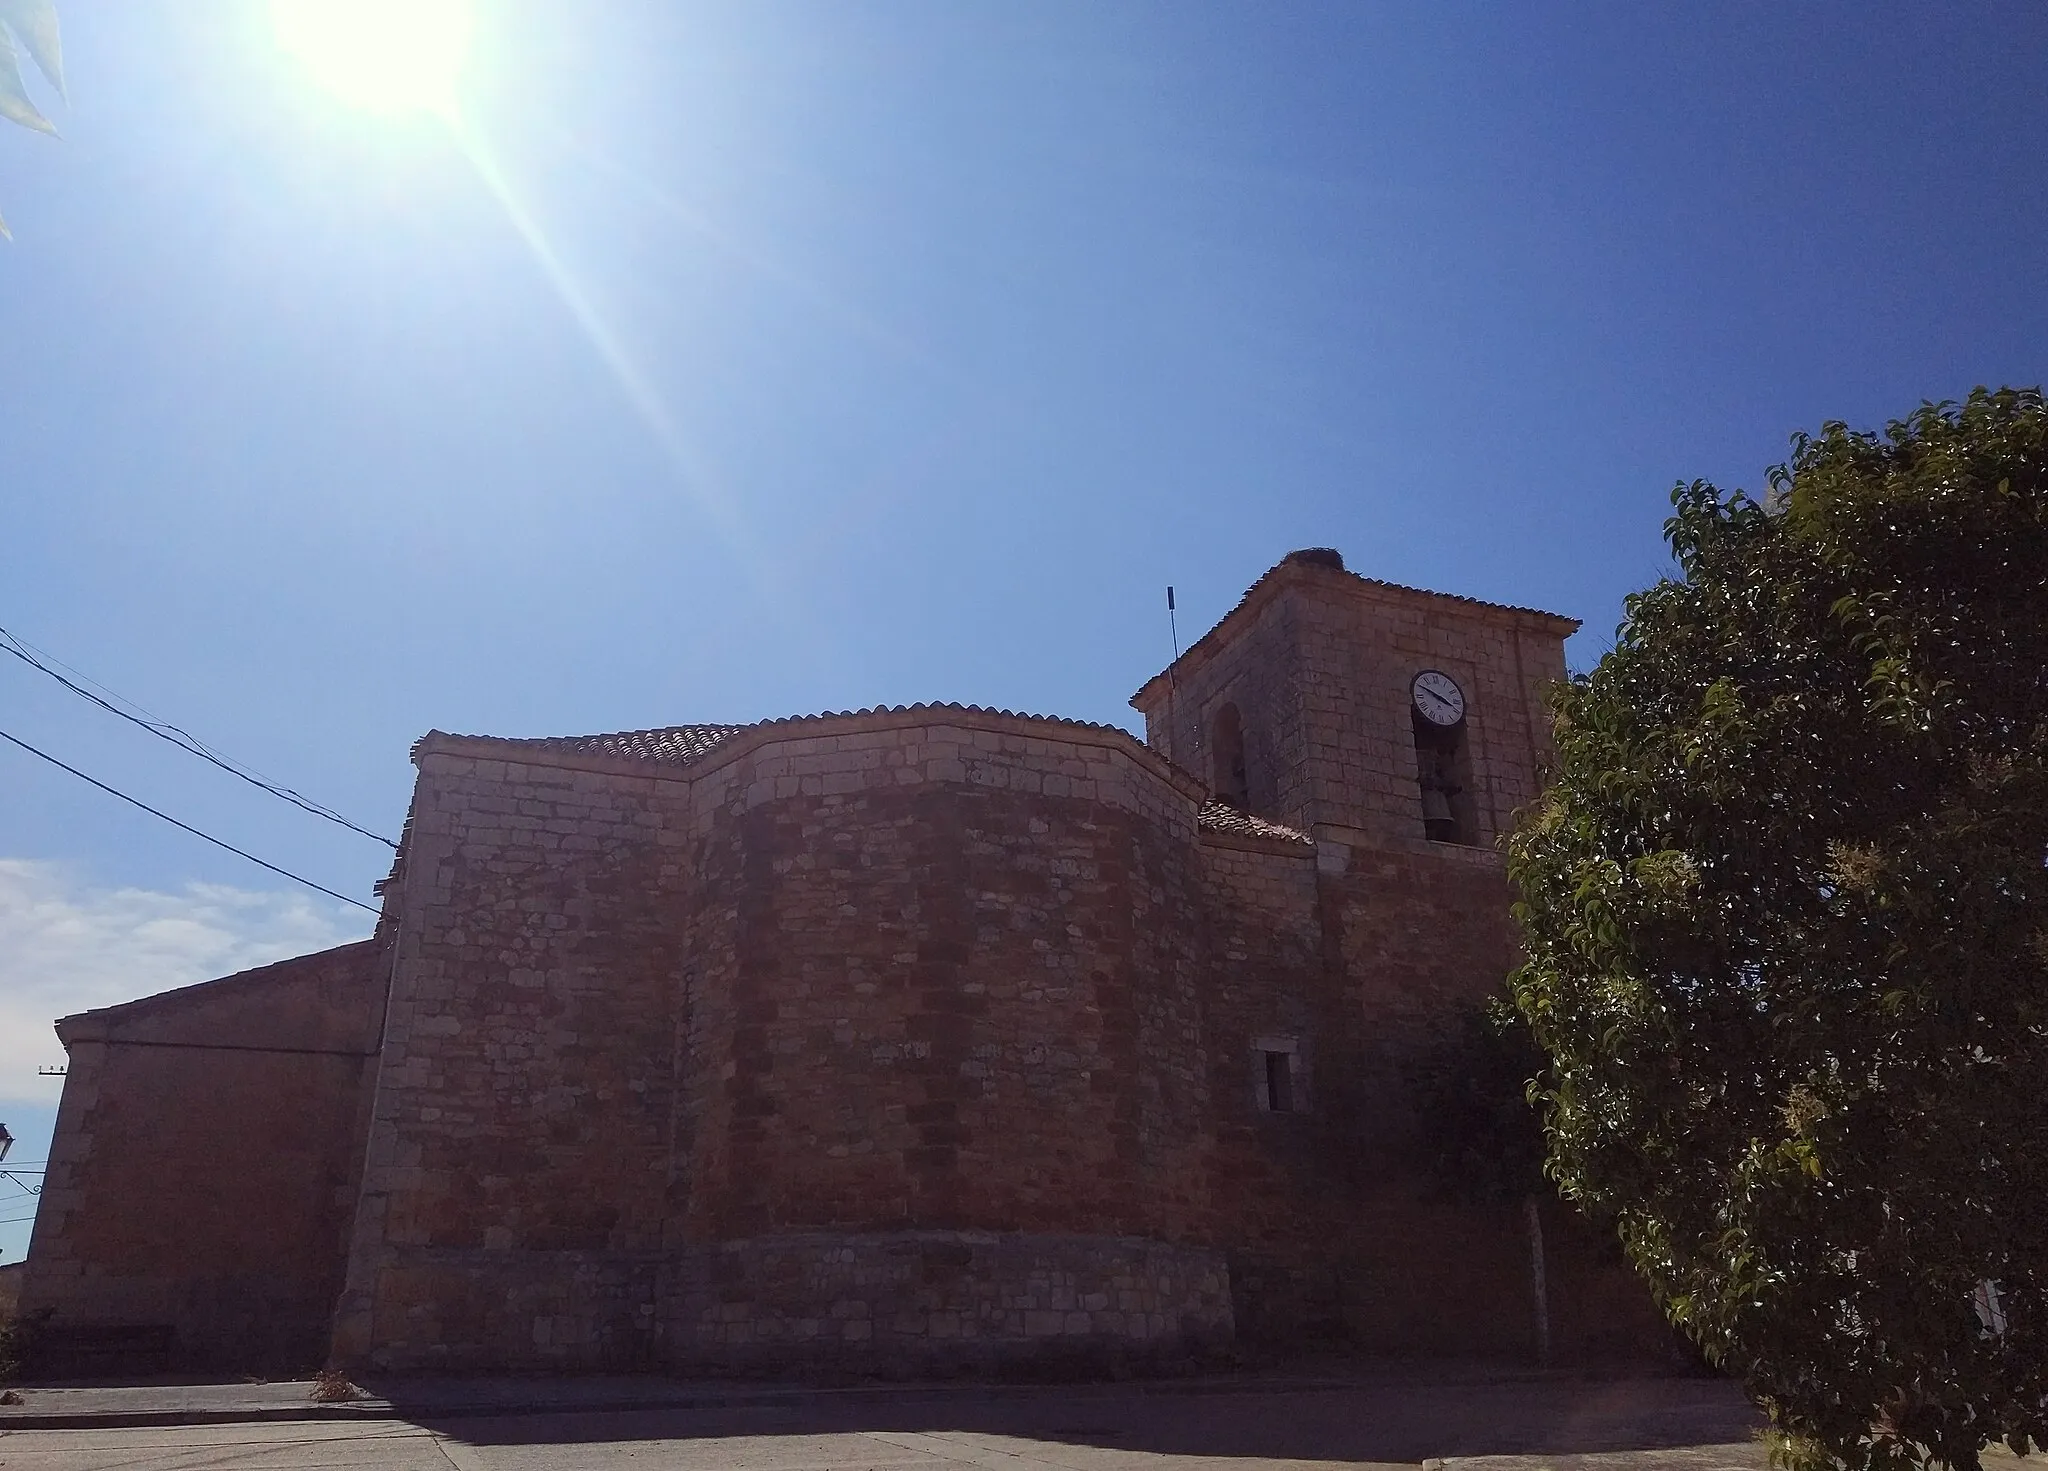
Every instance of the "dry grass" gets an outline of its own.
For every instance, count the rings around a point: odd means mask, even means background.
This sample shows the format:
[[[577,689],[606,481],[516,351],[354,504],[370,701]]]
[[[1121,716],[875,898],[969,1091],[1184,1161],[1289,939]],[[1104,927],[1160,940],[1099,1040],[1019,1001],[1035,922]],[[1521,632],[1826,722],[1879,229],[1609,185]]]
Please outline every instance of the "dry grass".
[[[346,1402],[366,1397],[363,1391],[349,1379],[344,1371],[334,1368],[327,1368],[319,1372],[314,1380],[310,1398],[322,1402]]]

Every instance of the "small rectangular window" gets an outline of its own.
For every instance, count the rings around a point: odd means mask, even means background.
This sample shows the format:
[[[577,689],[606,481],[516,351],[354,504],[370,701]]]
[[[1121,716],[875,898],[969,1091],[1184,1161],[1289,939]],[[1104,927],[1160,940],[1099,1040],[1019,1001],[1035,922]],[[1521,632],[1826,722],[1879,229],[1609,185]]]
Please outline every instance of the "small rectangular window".
[[[1292,1053],[1280,1051],[1266,1051],[1263,1055],[1265,1067],[1265,1101],[1267,1110],[1273,1112],[1294,1112],[1292,1080]]]

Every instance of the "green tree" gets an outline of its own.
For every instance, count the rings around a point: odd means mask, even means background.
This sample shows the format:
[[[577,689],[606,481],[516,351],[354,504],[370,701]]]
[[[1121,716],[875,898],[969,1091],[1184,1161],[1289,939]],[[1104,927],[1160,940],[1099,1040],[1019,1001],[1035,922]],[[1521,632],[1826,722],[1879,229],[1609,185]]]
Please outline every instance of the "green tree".
[[[1774,1418],[1781,1464],[1974,1467],[1985,1445],[2048,1446],[2048,646],[2048,411],[2038,390],[1976,390],[1963,405],[1929,405],[1877,435],[1830,423],[1773,473],[1768,505],[1700,483],[1676,489],[1667,534],[1679,574],[1632,598],[1612,653],[1555,698],[1558,761],[1552,784],[1509,842],[1528,959],[1513,981],[1516,1001],[1550,1060],[1541,1089],[1553,1176],[1567,1195],[1618,1222],[1623,1244],[1674,1322],[1745,1383]]]
[[[0,0],[0,118],[43,133],[55,134],[55,128],[29,97],[19,66],[17,47],[26,51],[47,80],[63,95],[61,45],[57,17],[51,0]],[[0,217],[0,239],[12,239],[4,219]]]

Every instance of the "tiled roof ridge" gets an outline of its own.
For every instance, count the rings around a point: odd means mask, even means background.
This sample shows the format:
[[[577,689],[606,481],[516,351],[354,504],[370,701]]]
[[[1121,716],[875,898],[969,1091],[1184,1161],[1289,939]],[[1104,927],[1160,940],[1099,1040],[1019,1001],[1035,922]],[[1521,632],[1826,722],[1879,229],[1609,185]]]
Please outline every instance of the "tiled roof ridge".
[[[1582,621],[1553,611],[1526,605],[1510,604],[1482,598],[1401,584],[1385,579],[1370,577],[1348,569],[1342,569],[1341,574],[1368,586],[1392,591],[1422,595],[1487,609],[1524,614],[1547,620],[1577,624]]]
[[[435,737],[571,753],[598,754],[676,766],[694,765],[736,735],[778,730],[826,721],[890,715],[981,715],[1115,735],[1143,744],[1131,731],[1119,725],[959,702],[919,702],[907,705],[877,705],[854,710],[805,713],[737,724],[710,722],[583,735],[536,737],[511,737],[432,731],[413,746],[416,755],[422,743]]]
[[[1198,813],[1198,825],[1206,830],[1239,836],[1308,845],[1314,840],[1299,830],[1250,815],[1218,799],[1211,799],[1203,804]]]
[[[574,736],[528,737],[481,736],[435,731],[416,743],[414,750],[434,738],[636,761],[686,768],[713,755],[733,737],[865,716],[912,715],[979,715],[1109,734],[1143,746],[1131,732],[1117,725],[955,702],[921,702],[908,705],[878,705],[858,710],[802,714],[740,724],[711,722]],[[1213,797],[1202,802],[1197,811],[1197,827],[1223,835],[1308,846],[1314,840],[1298,830],[1245,813]],[[1159,752],[1142,747],[1190,783],[1196,781]]]
[[[1367,576],[1347,568],[1283,559],[1257,578],[1226,613],[1206,632],[1183,651],[1169,668],[1180,668],[1212,642],[1227,623],[1273,580],[1295,568],[1313,567],[1316,575],[1338,575],[1370,588],[1442,599],[1470,606],[1525,615],[1579,627],[1582,621],[1539,608],[1496,602],[1464,595],[1410,586]],[[1134,707],[1145,691],[1166,677],[1167,671],[1163,670],[1147,680],[1130,700]]]

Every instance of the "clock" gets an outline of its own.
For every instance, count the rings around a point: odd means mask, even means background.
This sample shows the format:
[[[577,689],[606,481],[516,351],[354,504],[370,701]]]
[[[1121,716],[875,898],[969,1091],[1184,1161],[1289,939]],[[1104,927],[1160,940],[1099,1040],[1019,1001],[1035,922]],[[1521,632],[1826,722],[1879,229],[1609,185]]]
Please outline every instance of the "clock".
[[[1411,687],[1415,709],[1425,719],[1438,726],[1449,727],[1457,725],[1465,716],[1466,704],[1463,692],[1451,677],[1437,670],[1424,670],[1414,677]]]

